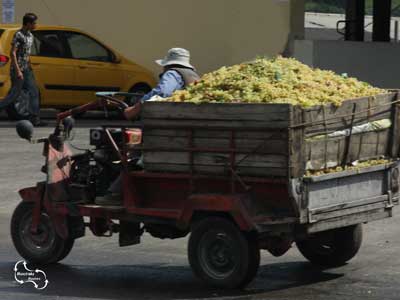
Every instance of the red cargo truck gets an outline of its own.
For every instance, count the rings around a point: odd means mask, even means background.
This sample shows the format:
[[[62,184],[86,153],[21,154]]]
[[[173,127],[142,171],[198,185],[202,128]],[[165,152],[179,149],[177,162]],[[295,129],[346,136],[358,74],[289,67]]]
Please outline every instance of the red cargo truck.
[[[28,123],[19,123],[17,129],[20,135],[32,142],[43,142],[46,162],[42,170],[47,174],[47,181],[19,191],[23,200],[16,209],[12,218],[11,231],[15,247],[22,257],[32,263],[45,264],[58,262],[68,255],[76,239],[84,236],[86,226],[97,236],[109,236],[118,232],[121,247],[138,244],[143,233],[147,232],[154,237],[174,239],[190,235],[188,250],[190,265],[197,276],[213,286],[228,288],[243,287],[255,277],[260,263],[260,250],[265,249],[275,256],[285,255],[294,242],[308,260],[318,265],[334,266],[343,264],[355,256],[361,245],[363,223],[390,217],[394,206],[399,203],[399,125],[398,94],[396,92],[376,97],[345,101],[341,107],[314,107],[306,109],[286,104],[201,104],[150,102],[145,104],[141,123],[137,126],[102,127],[91,130],[91,144],[95,148],[73,155],[68,144],[74,121],[69,117],[100,106],[113,105],[122,109],[126,106],[116,98],[122,94],[99,94],[99,101],[59,114],[55,131],[46,139],[32,140],[32,131]],[[111,182],[122,173],[123,181],[123,202],[118,206],[99,206],[94,204],[95,197],[103,194]],[[376,162],[360,168],[355,164],[362,161]],[[86,223],[83,217],[90,217]]]

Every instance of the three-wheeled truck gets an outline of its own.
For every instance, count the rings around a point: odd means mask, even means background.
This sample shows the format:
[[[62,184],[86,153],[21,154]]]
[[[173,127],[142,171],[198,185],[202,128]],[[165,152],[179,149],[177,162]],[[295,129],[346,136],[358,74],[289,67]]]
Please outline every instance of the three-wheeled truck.
[[[327,266],[340,266],[355,256],[361,245],[363,223],[390,217],[394,206],[399,203],[399,169],[400,121],[398,92],[373,97],[344,101],[341,106],[319,106],[303,108],[287,104],[207,104],[152,102],[144,103],[141,122],[130,126],[107,126],[91,129],[90,138],[92,149],[73,154],[68,142],[72,137],[74,122],[71,116],[102,106],[127,107],[119,97],[131,95],[118,93],[100,93],[97,101],[59,114],[55,129],[48,138],[32,139],[33,129],[26,120],[17,124],[18,134],[32,143],[43,143],[45,160],[42,170],[48,176],[46,181],[20,191],[22,200],[13,214],[11,225],[12,239],[19,254],[28,261],[35,264],[57,263],[68,255],[76,239],[84,236],[87,226],[95,236],[109,236],[118,232],[120,247],[138,244],[144,232],[161,239],[181,238],[190,234],[188,249],[189,262],[195,274],[210,285],[226,288],[243,287],[255,277],[260,263],[260,250],[265,249],[275,256],[284,255],[295,242],[299,250],[312,263]],[[108,187],[118,176],[122,176],[123,188],[123,199],[120,206],[100,206],[95,204],[95,198],[105,194]]]

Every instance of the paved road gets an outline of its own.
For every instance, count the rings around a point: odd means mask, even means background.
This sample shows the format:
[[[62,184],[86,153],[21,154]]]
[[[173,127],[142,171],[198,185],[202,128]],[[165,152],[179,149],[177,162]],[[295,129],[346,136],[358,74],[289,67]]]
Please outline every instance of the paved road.
[[[33,184],[43,176],[38,171],[43,162],[40,145],[30,145],[16,137],[12,122],[0,120],[0,290],[0,299],[30,299],[212,299],[340,300],[376,300],[400,300],[400,216],[390,219],[366,225],[364,244],[358,256],[349,264],[340,268],[324,270],[312,266],[301,256],[294,246],[284,257],[274,258],[266,252],[262,252],[262,263],[256,280],[244,291],[227,292],[208,288],[193,276],[189,267],[186,255],[186,239],[171,241],[160,241],[146,235],[141,245],[119,249],[117,237],[109,238],[95,238],[90,234],[79,240],[70,255],[61,264],[44,268],[50,283],[44,291],[37,291],[30,284],[20,286],[13,279],[13,266],[20,258],[12,246],[9,233],[9,224],[12,211],[18,202],[17,190]],[[78,128],[75,144],[84,148],[87,137],[87,127],[95,126],[101,121],[93,119],[80,121],[82,128]],[[38,136],[45,135],[50,132],[51,128],[42,128],[36,132]]]

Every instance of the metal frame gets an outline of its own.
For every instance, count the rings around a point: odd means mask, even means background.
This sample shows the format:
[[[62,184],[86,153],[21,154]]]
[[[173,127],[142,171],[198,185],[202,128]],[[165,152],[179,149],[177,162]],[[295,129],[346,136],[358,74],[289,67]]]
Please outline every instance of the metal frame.
[[[358,170],[323,175],[304,179],[304,189],[301,198],[303,204],[301,212],[301,221],[306,227],[307,233],[312,233],[350,225],[372,221],[381,218],[391,217],[394,205],[398,205],[400,198],[398,188],[393,186],[392,177],[393,172],[398,172],[400,167],[399,162],[389,164],[369,167]],[[341,185],[352,178],[360,178],[360,182],[357,188],[361,188],[364,183],[358,175],[366,174],[377,174],[377,178],[381,178],[380,185],[376,187],[376,193],[383,189],[382,194],[367,198],[361,196],[357,199],[343,203],[337,203],[333,202],[319,207],[311,208],[310,199],[309,199],[312,185],[328,182],[334,191],[339,183],[339,179],[343,181]],[[335,190],[338,194],[340,189]]]
[[[260,149],[265,142],[252,151],[238,151],[236,143],[237,132],[243,130],[249,131],[249,128],[206,128],[210,130],[229,132],[229,149],[198,147],[194,146],[194,131],[203,127],[192,126],[186,129],[189,137],[187,147],[179,149],[161,148],[151,150],[188,153],[189,170],[186,174],[166,173],[151,173],[143,171],[128,172],[127,150],[126,142],[120,150],[107,127],[103,127],[113,150],[123,162],[123,207],[103,207],[95,205],[73,204],[51,201],[43,183],[35,187],[21,190],[20,194],[24,201],[35,202],[31,231],[36,232],[40,219],[40,212],[44,206],[54,222],[58,234],[65,239],[69,236],[67,218],[71,215],[88,216],[92,218],[102,218],[111,224],[113,219],[128,220],[135,222],[169,224],[187,230],[190,226],[192,218],[196,212],[221,213],[230,215],[242,231],[256,231],[270,230],[267,225],[290,225],[303,224],[309,233],[350,225],[354,222],[364,222],[390,216],[393,205],[399,203],[399,196],[392,194],[390,178],[388,174],[388,191],[386,195],[369,199],[362,199],[343,205],[334,204],[316,209],[309,209],[308,197],[310,185],[320,182],[353,176],[387,169],[389,174],[396,164],[368,168],[358,171],[349,171],[303,179],[242,177],[237,174],[236,169],[240,162],[236,162],[236,154],[246,154],[245,158],[255,153],[264,153]],[[224,153],[229,154],[228,165],[229,172],[226,176],[196,175],[194,168],[194,155],[199,152]],[[157,201],[140,192],[142,182],[151,184],[168,186],[171,190],[182,191],[173,202],[164,201],[161,207]],[[268,197],[281,205],[286,210],[285,214],[268,213],[264,210],[257,211],[257,201],[246,196],[249,192],[261,197]],[[57,126],[67,117],[114,101],[111,95],[98,95],[105,98],[57,115]],[[292,130],[307,125],[303,123],[286,129],[276,128],[251,128],[251,131],[288,131],[288,139],[292,138]],[[210,181],[215,181],[215,185],[226,192],[220,193],[216,192],[210,193],[202,192]],[[165,191],[154,191],[155,198],[163,198]],[[50,145],[46,144],[44,154],[48,155]],[[183,127],[169,126],[162,129],[174,129]],[[138,147],[137,150],[148,150],[148,148]],[[353,110],[352,119],[354,120],[355,111]],[[326,127],[326,118],[323,122]],[[290,160],[288,166],[290,170]]]

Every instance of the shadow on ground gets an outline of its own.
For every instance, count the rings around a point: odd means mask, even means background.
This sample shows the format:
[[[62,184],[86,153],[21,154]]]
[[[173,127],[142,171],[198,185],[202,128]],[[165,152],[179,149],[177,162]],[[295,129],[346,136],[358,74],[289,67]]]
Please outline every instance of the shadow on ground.
[[[317,268],[308,263],[303,262],[274,263],[260,267],[256,280],[244,290],[236,290],[230,291],[214,289],[206,286],[192,275],[190,268],[185,266],[177,267],[162,265],[129,266],[121,265],[99,266],[67,265],[59,264],[44,268],[50,282],[48,287],[43,291],[37,291],[29,284],[20,286],[13,282],[13,269],[14,263],[4,263],[0,265],[0,277],[11,284],[4,288],[0,288],[0,292],[38,294],[45,296],[74,297],[81,299],[88,298],[111,299],[138,299],[155,298],[168,299],[183,298],[187,299],[225,297],[238,297],[255,296],[267,292],[283,290],[294,287],[306,286],[311,284],[333,280],[344,275],[331,273],[327,270]],[[15,288],[10,285],[15,284]]]

